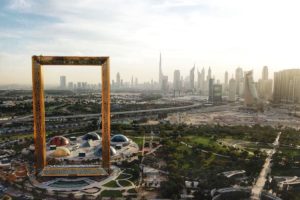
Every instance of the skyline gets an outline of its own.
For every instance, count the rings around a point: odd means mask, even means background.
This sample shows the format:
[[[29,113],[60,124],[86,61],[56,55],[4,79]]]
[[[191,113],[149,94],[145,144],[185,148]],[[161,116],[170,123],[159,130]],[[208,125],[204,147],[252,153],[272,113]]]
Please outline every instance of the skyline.
[[[6,0],[0,7],[0,24],[3,28],[0,34],[0,69],[1,77],[0,84],[31,84],[31,55],[65,55],[86,56],[107,55],[111,57],[112,77],[119,71],[125,79],[130,81],[132,75],[139,78],[141,82],[153,80],[157,82],[159,52],[162,52],[162,66],[164,75],[172,77],[174,70],[179,69],[183,76],[187,76],[195,63],[200,71],[204,65],[206,69],[210,66],[217,79],[223,80],[226,69],[230,79],[236,67],[241,67],[245,70],[254,70],[255,81],[261,76],[261,68],[266,65],[269,67],[271,79],[275,71],[300,66],[300,62],[297,58],[297,49],[300,43],[298,36],[300,32],[299,28],[295,25],[300,15],[297,11],[298,1],[287,1],[283,3],[271,1],[253,1],[245,3],[233,0],[224,2],[219,0],[213,1],[168,1],[130,1],[125,3],[121,1],[75,1],[70,4],[59,1]],[[45,73],[51,84],[57,84],[57,77],[64,74],[68,76],[68,71],[73,72],[77,71],[76,67],[64,69],[46,67],[50,72]],[[91,80],[96,83],[100,81],[92,69],[81,68],[73,75],[79,80]]]

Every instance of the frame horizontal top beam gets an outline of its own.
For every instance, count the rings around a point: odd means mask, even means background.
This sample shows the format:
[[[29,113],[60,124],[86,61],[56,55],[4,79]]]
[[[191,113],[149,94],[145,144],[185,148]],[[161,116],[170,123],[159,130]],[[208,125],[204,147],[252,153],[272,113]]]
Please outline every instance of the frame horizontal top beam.
[[[105,63],[108,58],[109,57],[90,57],[72,56],[34,56],[32,57],[38,64],[43,65],[101,65]]]

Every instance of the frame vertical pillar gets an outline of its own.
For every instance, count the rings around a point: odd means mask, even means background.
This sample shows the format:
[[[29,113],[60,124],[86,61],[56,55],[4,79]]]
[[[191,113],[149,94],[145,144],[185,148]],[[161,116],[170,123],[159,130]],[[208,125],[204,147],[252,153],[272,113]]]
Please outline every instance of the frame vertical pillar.
[[[41,65],[37,62],[38,58],[34,55],[32,58],[32,81],[33,89],[32,87],[33,101],[33,105],[34,127],[34,135],[35,151],[34,155],[35,159],[35,166],[36,174],[37,174],[45,167],[46,163],[46,150],[45,146],[46,142],[45,140],[46,136],[45,125],[45,117],[44,94],[44,90],[43,77]]]
[[[108,171],[110,170],[110,62],[108,57],[102,67],[102,120],[102,167]]]

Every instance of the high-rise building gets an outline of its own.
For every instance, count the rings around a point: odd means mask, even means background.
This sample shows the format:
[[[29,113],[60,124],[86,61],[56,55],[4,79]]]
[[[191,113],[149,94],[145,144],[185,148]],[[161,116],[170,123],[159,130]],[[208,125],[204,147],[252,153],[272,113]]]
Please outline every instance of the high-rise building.
[[[83,89],[87,89],[87,82],[81,82],[82,88]]]
[[[173,87],[174,91],[180,91],[181,89],[180,73],[180,72],[179,70],[175,70],[174,72]]]
[[[134,86],[133,75],[131,78],[131,87],[133,87]]]
[[[136,76],[135,81],[135,85],[137,88],[138,84],[138,78]]]
[[[211,78],[209,81],[209,94],[208,99],[209,101],[214,103],[221,102],[222,100],[222,85],[220,84],[216,84],[214,83],[214,79]]]
[[[74,85],[73,82],[68,82],[68,88],[69,90],[73,90],[74,89]]]
[[[207,81],[211,81],[210,80],[212,77],[211,73],[211,69],[210,66],[208,70]]]
[[[121,85],[121,79],[120,74],[121,73],[117,72],[116,79],[116,86],[119,88]]]
[[[212,102],[213,100],[213,91],[214,79],[210,78],[212,79],[209,79],[209,85],[208,83],[209,91],[208,89],[209,95],[208,96],[208,100]]]
[[[189,78],[190,82],[189,80],[190,90],[193,91],[194,91],[195,87],[194,82],[194,78],[195,64],[191,70],[190,69],[190,74]]]
[[[212,79],[212,75],[211,68],[209,67],[207,75],[206,80],[204,83],[204,93],[209,95],[209,90],[211,89],[209,85],[210,79]]]
[[[288,70],[284,70],[277,72],[274,73],[274,87],[273,98],[274,102],[279,103],[300,103],[300,69],[286,69]]]
[[[226,70],[224,77],[224,85],[223,90],[225,95],[226,94],[227,96],[228,92],[228,73]]]
[[[202,94],[202,96],[205,92],[205,70],[203,66],[201,73],[200,80],[200,91],[201,89],[200,94]]]
[[[60,76],[60,89],[66,89],[66,76]]]
[[[82,87],[81,82],[77,82],[77,89],[81,89]]]
[[[259,97],[264,100],[271,100],[272,96],[272,86],[273,82],[272,79],[268,79],[268,67],[266,66],[264,66],[262,72],[262,77],[263,78],[259,79],[257,86],[258,92]]]
[[[244,105],[247,106],[251,106],[258,105],[259,98],[258,97],[256,87],[253,78],[253,71],[249,71],[245,73],[244,92]]]
[[[212,102],[214,103],[221,102],[222,100],[222,85],[220,84],[213,84],[212,97]]]
[[[235,72],[236,88],[236,94],[239,96],[241,96],[243,92],[243,69],[239,67],[238,67]]]
[[[262,76],[262,80],[268,80],[268,67],[266,66],[263,67]]]
[[[168,76],[163,76],[162,79],[162,87],[161,88],[163,92],[167,92],[168,90]]]
[[[162,88],[163,75],[162,68],[162,61],[161,54],[160,52],[159,63],[159,87]]]
[[[226,70],[224,77],[224,82],[225,86],[228,86],[228,72]]]
[[[229,88],[228,101],[234,102],[236,99],[236,82],[232,77],[229,82]]]

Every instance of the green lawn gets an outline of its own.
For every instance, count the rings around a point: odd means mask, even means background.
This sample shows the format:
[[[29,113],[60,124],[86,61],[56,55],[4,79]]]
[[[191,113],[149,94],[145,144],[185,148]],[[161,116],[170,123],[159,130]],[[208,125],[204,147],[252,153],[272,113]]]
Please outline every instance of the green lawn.
[[[222,145],[218,144],[218,142],[213,140],[208,137],[194,135],[192,136],[187,136],[183,138],[187,139],[187,143],[193,146],[194,145],[202,145],[204,148],[209,147],[215,152],[220,151],[220,150],[224,151],[228,148],[225,147],[225,149]]]
[[[215,143],[209,139],[211,138],[199,136],[187,136],[186,138],[190,140],[192,142],[197,144],[201,144],[205,146],[209,146],[207,145],[212,144]]]
[[[140,148],[142,147],[143,143],[143,138],[139,138],[134,137],[130,138],[136,143],[137,143]]]
[[[111,181],[103,185],[106,187],[113,187],[111,188],[119,187],[116,182],[117,181]]]
[[[125,180],[119,180],[119,184],[125,187],[128,186],[132,186],[132,185],[129,181]]]
[[[101,196],[104,197],[122,197],[122,192],[117,190],[105,190],[101,192]]]
[[[281,150],[283,155],[287,155],[289,157],[300,157],[300,151],[299,149],[295,149],[287,148],[283,147],[285,148],[279,148],[279,150],[280,152]]]
[[[119,175],[120,176],[116,179],[127,179],[131,177],[130,175],[126,174],[121,173],[123,174]]]

